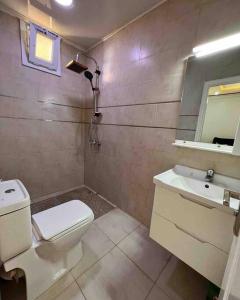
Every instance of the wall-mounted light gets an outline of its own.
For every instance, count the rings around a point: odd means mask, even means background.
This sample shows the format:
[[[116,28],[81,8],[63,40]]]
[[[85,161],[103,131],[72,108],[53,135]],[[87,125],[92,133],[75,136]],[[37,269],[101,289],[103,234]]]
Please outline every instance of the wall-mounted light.
[[[200,45],[194,48],[193,49],[193,54],[197,57],[201,57],[226,50],[232,48],[239,46],[240,46],[240,33],[238,33],[215,41]]]
[[[55,0],[57,3],[63,6],[67,6],[65,7],[70,6],[71,6],[73,2],[73,0]]]

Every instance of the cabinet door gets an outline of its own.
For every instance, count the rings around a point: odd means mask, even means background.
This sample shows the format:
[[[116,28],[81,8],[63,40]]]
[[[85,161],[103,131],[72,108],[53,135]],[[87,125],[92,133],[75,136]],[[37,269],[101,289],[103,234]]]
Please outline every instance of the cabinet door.
[[[228,255],[224,252],[214,246],[213,245],[201,240],[194,236],[190,233],[180,228],[175,224],[170,222],[162,217],[153,212],[151,223],[150,233],[150,237],[153,239],[177,257],[190,266],[205,277],[217,285],[221,287],[222,280],[228,257]]]
[[[222,288],[219,299],[222,300],[240,300],[240,240],[239,236],[235,235],[233,239],[232,245],[225,272],[222,285]]]
[[[232,241],[232,229],[234,225],[235,217],[216,208],[207,206],[203,204],[195,202],[185,196],[169,190],[161,188],[157,186],[155,190],[155,196],[153,210],[154,212],[189,232],[200,239],[214,245],[218,248],[227,253],[229,253]]]

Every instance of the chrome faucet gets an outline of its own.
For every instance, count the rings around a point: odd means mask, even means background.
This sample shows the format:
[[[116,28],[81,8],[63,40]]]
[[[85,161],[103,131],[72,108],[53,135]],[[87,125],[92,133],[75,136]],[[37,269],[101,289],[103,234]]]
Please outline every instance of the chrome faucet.
[[[206,173],[205,180],[208,182],[212,182],[214,178],[215,171],[212,169],[208,169]]]

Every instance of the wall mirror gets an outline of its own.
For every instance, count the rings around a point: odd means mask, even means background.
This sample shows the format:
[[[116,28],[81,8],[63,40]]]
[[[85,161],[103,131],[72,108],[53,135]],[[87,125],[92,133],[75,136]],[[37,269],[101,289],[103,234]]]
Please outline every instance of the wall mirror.
[[[176,140],[174,145],[181,147],[196,148],[196,149],[226,153],[234,155],[240,155],[240,56],[240,48],[236,48],[220,53],[214,54],[204,57],[190,57],[187,62],[186,72],[183,87],[183,92],[179,120],[177,128]]]

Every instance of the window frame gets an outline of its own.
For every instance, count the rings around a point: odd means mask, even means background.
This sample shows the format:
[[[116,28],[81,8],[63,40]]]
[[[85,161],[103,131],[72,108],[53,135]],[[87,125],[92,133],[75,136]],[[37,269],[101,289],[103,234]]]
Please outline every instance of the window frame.
[[[40,66],[45,67],[51,70],[57,70],[59,54],[60,45],[60,41],[59,37],[55,34],[35,24],[31,23],[30,24],[29,47],[29,61],[34,64]],[[37,37],[37,33],[40,33],[51,39],[53,42],[53,50],[52,54],[53,56],[52,63],[50,62],[45,61],[35,56],[36,48],[37,44],[36,43]]]
[[[29,67],[58,76],[61,76],[61,65],[60,46],[61,38],[56,34],[40,26],[33,23],[27,23],[21,20],[20,21],[21,42],[22,58],[22,64]],[[36,40],[37,34],[38,32],[45,35],[53,40],[53,62],[48,62],[40,59],[35,56]]]

